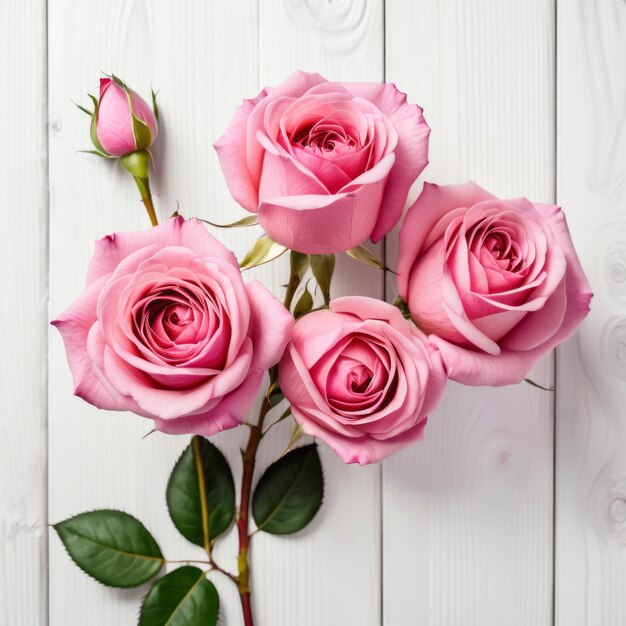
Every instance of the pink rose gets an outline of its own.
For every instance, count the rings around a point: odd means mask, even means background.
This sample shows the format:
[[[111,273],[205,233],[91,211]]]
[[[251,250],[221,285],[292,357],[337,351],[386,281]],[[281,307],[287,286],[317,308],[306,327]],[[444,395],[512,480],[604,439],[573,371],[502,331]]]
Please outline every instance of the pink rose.
[[[442,395],[446,379],[439,353],[422,332],[405,320],[397,308],[381,301],[364,297],[344,297],[330,301],[330,310],[321,310],[305,315],[296,322],[290,342],[279,365],[279,380],[282,391],[291,404],[292,414],[304,431],[325,441],[347,463],[367,464],[379,461],[422,437],[429,412],[433,410]]]
[[[96,115],[95,130],[97,141],[105,153],[111,156],[120,157],[136,151],[149,148],[156,139],[158,132],[158,127],[155,115],[149,105],[133,91],[120,85],[111,78],[102,78],[100,82],[100,96]]]
[[[238,109],[226,132],[215,145],[228,186],[235,200],[250,212],[258,213],[260,223],[272,239],[287,247],[304,253],[321,254],[344,251],[359,245],[368,238],[378,242],[399,221],[410,188],[428,162],[428,141],[430,130],[423,117],[421,107],[407,104],[406,97],[391,84],[329,82],[319,75],[297,71],[276,89],[265,88],[255,99],[245,101]]]
[[[520,382],[540,357],[571,335],[587,314],[592,294],[571,241],[564,216],[559,207],[529,202],[526,198],[500,200],[472,182],[460,185],[440,186],[425,183],[423,192],[408,212],[401,229],[398,268],[398,287],[400,295],[407,303],[416,324],[427,333],[440,350],[449,378],[470,385],[502,385]]]
[[[280,302],[256,281],[244,284],[234,255],[208,233],[199,221],[187,221],[179,217],[147,231],[114,234],[99,240],[89,267],[86,292],[53,323],[63,336],[76,394],[97,407],[112,410],[128,410],[153,419],[157,429],[169,433],[194,433],[207,436],[241,423],[254,401],[266,370],[279,360],[289,337],[293,319]]]

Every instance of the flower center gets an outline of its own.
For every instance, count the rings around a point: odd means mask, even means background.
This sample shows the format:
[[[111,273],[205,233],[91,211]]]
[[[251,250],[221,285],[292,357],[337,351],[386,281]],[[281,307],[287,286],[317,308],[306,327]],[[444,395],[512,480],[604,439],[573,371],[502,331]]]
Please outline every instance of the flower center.
[[[134,337],[151,353],[171,365],[184,366],[190,363],[202,367],[221,368],[225,362],[230,335],[230,323],[219,302],[209,287],[198,283],[165,285],[147,292],[137,301],[132,310],[132,321]]]
[[[359,142],[348,130],[335,123],[331,123],[323,119],[300,128],[292,135],[291,142],[294,147],[301,148],[318,154],[341,153],[359,148]]]
[[[508,272],[514,272],[518,271],[523,261],[522,255],[519,246],[513,237],[509,229],[505,228],[479,228],[467,233],[467,238],[469,246],[484,265],[495,265],[501,270]]]
[[[365,393],[372,381],[374,374],[369,368],[361,364],[351,369],[349,373],[350,387],[353,392],[361,394]]]

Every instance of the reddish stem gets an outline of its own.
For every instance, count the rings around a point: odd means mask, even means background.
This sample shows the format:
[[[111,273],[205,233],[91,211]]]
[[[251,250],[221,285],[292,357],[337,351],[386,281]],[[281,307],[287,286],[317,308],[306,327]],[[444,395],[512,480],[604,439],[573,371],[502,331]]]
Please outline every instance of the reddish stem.
[[[242,607],[244,622],[245,626],[253,626],[254,622],[251,603],[250,592],[245,594],[241,594],[241,599]]]
[[[241,487],[240,510],[237,522],[239,541],[238,568],[239,573],[238,584],[245,626],[254,626],[251,602],[249,551],[250,544],[249,521],[251,491],[257,452],[262,436],[262,430],[265,417],[272,407],[269,400],[265,397],[260,411],[258,423],[250,426],[250,434],[247,446],[243,454],[243,471]]]
[[[263,425],[266,417],[272,408],[269,398],[266,396],[261,407],[258,421],[256,425],[250,425],[250,433],[247,445],[243,455],[243,468],[239,516],[237,522],[239,542],[238,567],[239,576],[237,580],[241,601],[244,620],[244,626],[254,626],[254,620],[251,601],[249,554],[250,542],[249,523],[250,501],[254,471],[256,462],[256,456],[260,442],[263,436]],[[284,307],[289,311],[299,280],[292,272],[284,301]],[[278,369],[276,365],[270,371],[270,388],[278,380]]]

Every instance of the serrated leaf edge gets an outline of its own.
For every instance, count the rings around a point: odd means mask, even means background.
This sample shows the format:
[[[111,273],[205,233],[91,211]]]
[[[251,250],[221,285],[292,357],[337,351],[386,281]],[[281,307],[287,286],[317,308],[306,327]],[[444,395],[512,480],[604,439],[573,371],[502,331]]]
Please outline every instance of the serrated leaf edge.
[[[196,582],[178,604],[175,609],[169,617],[167,621],[163,626],[168,626],[172,621],[173,617],[178,613],[185,602],[191,595],[200,584],[201,584],[202,580],[206,580],[206,572],[204,572],[198,568],[194,568],[200,571],[200,576]],[[219,604],[218,606],[218,615],[219,613]],[[214,583],[209,583],[212,585]]]
[[[262,531],[264,526],[270,521],[277,512],[282,504],[291,492],[293,485],[297,483],[297,481],[304,470],[308,461],[308,458],[301,468],[292,484],[268,517],[264,521],[260,526],[257,526],[257,530]],[[307,446],[301,446],[290,451],[286,454],[289,454],[306,447],[313,449],[317,448],[317,444],[314,443]],[[324,483],[322,483],[322,501],[323,503],[324,491]],[[288,455],[284,455],[276,463],[285,458]]]
[[[138,584],[140,585],[126,586],[112,585],[102,581],[95,577],[76,561],[69,551],[65,543],[58,532],[57,527],[67,521],[71,520],[79,515],[90,513],[105,511],[112,511],[128,515],[140,523],[150,535],[157,545],[160,553],[161,549],[154,537],[141,521],[125,511],[117,509],[92,509],[75,515],[56,524],[49,525],[55,530],[60,541],[63,546],[64,550],[71,561],[89,578],[102,585],[108,588],[115,589],[126,589],[135,588],[149,581]],[[161,561],[164,565],[166,562],[165,557],[147,557],[140,554],[140,558],[147,560],[152,560]],[[118,552],[124,553],[130,556],[135,556],[131,553],[125,553],[123,550]],[[85,539],[86,538],[78,533],[73,534]],[[161,570],[157,570],[152,578]],[[92,543],[100,543],[95,541]]]

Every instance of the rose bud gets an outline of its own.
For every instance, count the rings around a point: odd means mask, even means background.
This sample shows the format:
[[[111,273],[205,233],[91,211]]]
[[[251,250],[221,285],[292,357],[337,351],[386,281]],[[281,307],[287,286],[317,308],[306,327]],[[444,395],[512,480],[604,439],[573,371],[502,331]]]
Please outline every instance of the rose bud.
[[[158,133],[158,126],[156,112],[138,95],[114,75],[112,78],[101,78],[100,83],[100,95],[93,118],[92,139],[97,150],[108,156],[122,157],[136,151],[148,149],[154,142]]]
[[[345,251],[357,246],[369,238],[377,243],[400,219],[410,188],[428,162],[428,142],[430,130],[419,106],[408,104],[406,98],[393,84],[329,82],[319,75],[297,71],[276,89],[264,89],[256,98],[243,101],[225,133],[215,145],[228,187],[235,200],[250,212],[257,213],[261,225],[275,242],[302,253],[323,254]]]
[[[74,383],[75,394],[97,407],[112,410],[129,410],[153,420],[156,429],[169,433],[193,433],[207,436],[240,424],[253,404],[267,370],[278,362],[288,341],[293,319],[280,302],[259,282],[244,283],[234,254],[208,233],[201,223],[177,217],[147,231],[119,233],[98,240],[88,271],[86,291],[53,323],[62,334]]]
[[[125,85],[126,84],[114,75],[100,80],[100,99],[90,96],[94,105],[93,113],[78,104],[80,109],[91,116],[91,138],[96,150],[90,152],[105,158],[119,158],[121,165],[133,176],[150,219],[153,226],[157,225],[158,221],[151,194],[149,179],[149,168],[151,160],[149,149],[154,142],[158,133],[156,95],[152,92],[153,109],[139,96]]]
[[[559,207],[531,202],[524,198],[500,200],[471,181],[462,185],[439,186],[426,183],[421,194],[408,212],[401,229],[398,268],[398,289],[416,323],[440,350],[448,376],[455,381],[471,385],[502,385],[520,382],[541,357],[572,334],[588,313],[591,291],[573,246],[563,213]]]
[[[440,355],[424,334],[407,321],[396,307],[372,298],[362,297],[344,297],[330,301],[329,310],[319,310],[303,316],[295,323],[290,342],[279,365],[279,378],[281,390],[290,403],[293,416],[305,432],[323,440],[347,463],[367,464],[377,462],[422,438],[428,415],[438,403],[445,386],[446,378]]]

